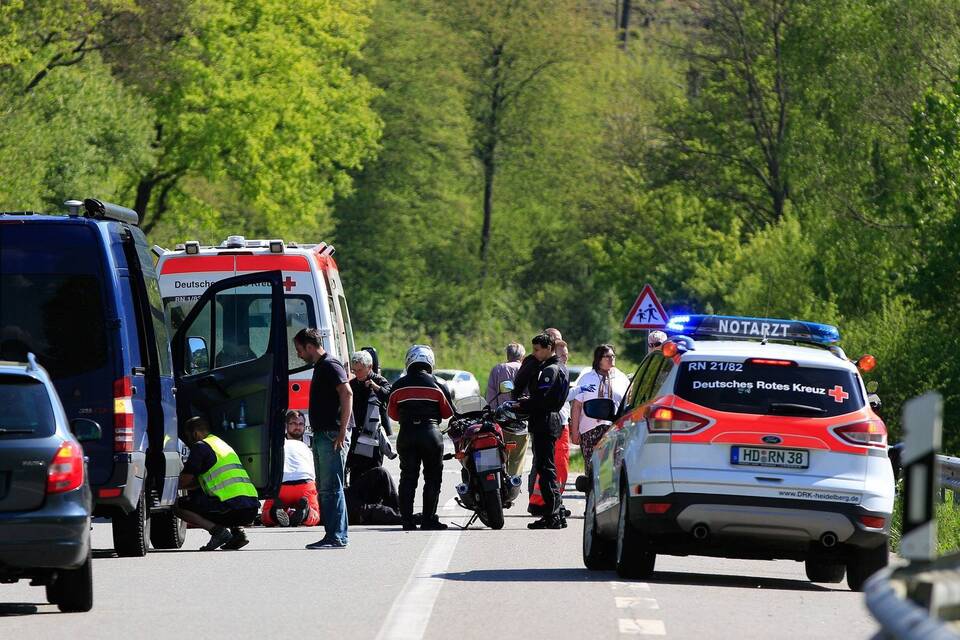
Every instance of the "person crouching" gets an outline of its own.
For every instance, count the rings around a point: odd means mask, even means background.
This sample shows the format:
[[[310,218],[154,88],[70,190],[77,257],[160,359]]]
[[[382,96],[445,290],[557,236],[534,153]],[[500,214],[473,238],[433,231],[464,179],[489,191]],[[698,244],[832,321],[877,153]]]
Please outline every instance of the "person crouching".
[[[261,518],[264,526],[294,527],[299,526],[317,526],[320,522],[320,510],[316,483],[314,458],[311,448],[302,441],[305,428],[305,418],[302,412],[290,409],[286,414],[286,439],[284,445],[284,468],[282,484],[276,499],[270,498],[264,502]]]

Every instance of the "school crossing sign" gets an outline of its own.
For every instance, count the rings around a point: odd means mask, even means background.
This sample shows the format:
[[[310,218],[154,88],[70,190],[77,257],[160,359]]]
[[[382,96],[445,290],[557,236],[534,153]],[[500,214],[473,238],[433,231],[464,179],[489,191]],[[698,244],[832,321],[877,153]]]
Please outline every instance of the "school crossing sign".
[[[668,317],[662,305],[650,285],[646,283],[632,306],[623,323],[623,329],[645,330],[662,329],[667,325]]]

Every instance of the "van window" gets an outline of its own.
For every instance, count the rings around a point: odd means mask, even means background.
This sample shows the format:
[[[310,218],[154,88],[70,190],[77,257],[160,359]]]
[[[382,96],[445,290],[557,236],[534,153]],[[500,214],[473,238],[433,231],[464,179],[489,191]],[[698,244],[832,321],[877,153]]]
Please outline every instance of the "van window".
[[[159,364],[159,371],[162,376],[172,376],[171,364],[168,353],[170,343],[166,325],[157,275],[152,256],[145,244],[145,239],[140,231],[136,230],[143,242],[135,242],[138,259],[140,264],[148,297],[151,320],[153,325]]]
[[[83,375],[107,366],[109,354],[104,295],[101,281],[100,250],[93,232],[86,225],[25,223],[21,224],[0,224],[0,302],[0,359],[25,362],[27,352],[33,352],[54,379]]]
[[[31,376],[0,374],[0,407],[4,407],[0,417],[0,439],[14,439],[48,437],[54,434],[57,426],[51,402],[45,385]]]
[[[682,364],[676,386],[676,394],[694,403],[717,410],[752,414],[787,415],[810,417],[832,417],[858,410],[864,406],[859,384],[853,373],[843,369],[755,364],[748,362],[706,361],[689,361]]]
[[[348,348],[348,353],[351,354],[355,352],[355,345],[353,337],[352,326],[346,300],[344,296],[341,294],[337,296],[340,307],[340,314],[342,322],[342,328],[345,332]]]

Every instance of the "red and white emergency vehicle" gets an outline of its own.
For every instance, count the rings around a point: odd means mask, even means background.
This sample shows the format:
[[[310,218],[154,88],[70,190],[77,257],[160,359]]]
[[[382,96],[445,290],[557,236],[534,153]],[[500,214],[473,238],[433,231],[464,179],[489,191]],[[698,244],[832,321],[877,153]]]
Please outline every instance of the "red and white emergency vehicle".
[[[846,574],[850,589],[860,590],[867,577],[887,564],[889,536],[895,492],[885,424],[873,411],[872,399],[859,372],[872,370],[876,359],[867,355],[852,363],[838,346],[839,330],[829,325],[791,320],[713,316],[677,316],[666,325],[671,340],[645,357],[619,407],[606,398],[585,402],[585,415],[614,423],[594,448],[585,509],[583,555],[587,568],[599,569],[613,564],[622,577],[646,577],[652,573],[657,554],[760,559],[791,559],[805,562],[807,575],[812,582],[840,582]]]
[[[291,340],[301,329],[313,327],[320,331],[324,349],[346,366],[355,347],[347,301],[333,254],[334,247],[325,243],[313,244],[287,243],[281,240],[249,240],[241,236],[230,236],[218,246],[202,246],[196,241],[185,242],[171,251],[157,247],[159,283],[167,324],[175,331],[201,294],[214,283],[229,277],[257,272],[277,270],[282,271],[285,294],[289,372],[289,408],[307,411],[312,370],[297,357]],[[217,295],[217,307],[224,313],[248,315],[248,322],[229,323],[247,335],[218,336],[223,344],[235,352],[219,352],[215,357],[240,360],[259,356],[266,348],[269,289],[261,292],[236,289]],[[264,315],[262,322],[256,315]]]

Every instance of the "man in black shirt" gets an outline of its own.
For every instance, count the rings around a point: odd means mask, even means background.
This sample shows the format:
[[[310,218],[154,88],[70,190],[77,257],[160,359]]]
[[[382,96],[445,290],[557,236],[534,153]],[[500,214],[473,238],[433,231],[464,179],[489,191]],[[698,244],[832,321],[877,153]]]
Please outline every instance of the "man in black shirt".
[[[569,386],[567,370],[555,353],[555,337],[543,332],[532,339],[534,366],[525,362],[529,372],[522,376],[519,371],[516,380],[524,384],[527,397],[518,400],[520,411],[529,415],[529,431],[532,441],[534,465],[533,474],[538,476],[544,504],[544,517],[528,525],[531,529],[558,529],[566,526],[564,519],[559,516],[560,497],[555,460],[555,448],[557,439],[562,432],[564,426],[559,412],[566,400]]]
[[[312,328],[299,331],[293,340],[298,356],[314,367],[309,396],[309,412],[310,424],[314,434],[313,444],[325,537],[317,542],[306,545],[308,549],[331,548],[345,548],[348,542],[348,523],[344,489],[345,465],[349,445],[350,431],[353,427],[352,394],[344,366],[323,349],[319,331]]]

